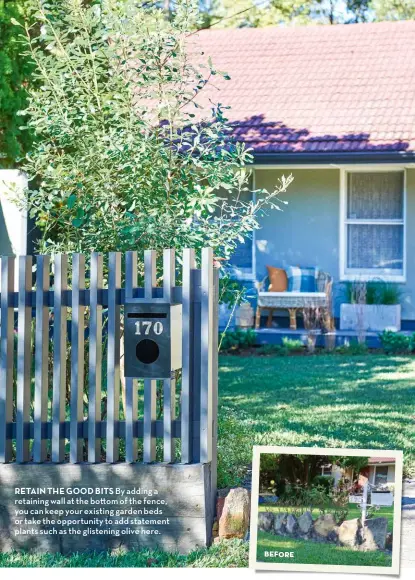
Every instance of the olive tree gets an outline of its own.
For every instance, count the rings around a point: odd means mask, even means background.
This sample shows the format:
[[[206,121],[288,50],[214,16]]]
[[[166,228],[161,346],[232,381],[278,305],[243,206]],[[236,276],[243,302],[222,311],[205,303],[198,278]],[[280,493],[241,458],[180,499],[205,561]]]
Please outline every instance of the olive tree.
[[[251,151],[232,139],[232,127],[226,117],[227,107],[202,97],[212,79],[230,77],[216,70],[208,55],[196,52],[192,40],[199,12],[196,1],[180,0],[171,19],[166,19],[162,6],[130,0],[103,0],[95,5],[86,6],[82,0],[64,0],[58,5],[39,1],[36,16],[38,35],[30,25],[15,21],[34,67],[35,83],[29,88],[26,127],[36,135],[35,144],[26,159],[25,168],[32,183],[32,189],[24,201],[41,234],[38,249],[42,252],[67,252],[114,251],[211,246],[217,257],[228,258],[238,243],[243,242],[259,224],[259,216],[269,208],[282,209],[279,194],[287,188],[291,178],[283,178],[272,191],[258,190],[253,200],[249,195],[249,165],[252,160]]]

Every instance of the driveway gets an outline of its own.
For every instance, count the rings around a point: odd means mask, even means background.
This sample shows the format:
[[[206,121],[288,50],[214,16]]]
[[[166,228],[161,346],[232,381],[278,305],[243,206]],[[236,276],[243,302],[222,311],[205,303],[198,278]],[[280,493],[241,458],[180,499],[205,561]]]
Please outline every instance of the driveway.
[[[415,480],[408,480],[404,482],[402,504],[402,525],[401,548],[401,564],[403,568],[415,568],[415,551],[414,547],[415,543]]]

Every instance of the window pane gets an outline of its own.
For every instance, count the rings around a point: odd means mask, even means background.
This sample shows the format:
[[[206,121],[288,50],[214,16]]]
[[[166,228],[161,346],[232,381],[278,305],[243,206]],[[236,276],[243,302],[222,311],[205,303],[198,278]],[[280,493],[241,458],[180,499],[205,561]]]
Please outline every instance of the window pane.
[[[348,232],[348,246],[347,267],[355,269],[382,269],[403,270],[403,225],[378,225],[350,224],[347,226]]]
[[[375,485],[377,485],[386,484],[387,482],[388,466],[378,466],[376,467],[375,478]]]
[[[361,173],[348,173],[348,210],[347,215],[349,219],[402,219],[403,215],[403,172],[397,172]]]
[[[236,270],[241,269],[244,271],[248,270],[251,271],[252,269],[252,238],[250,238],[239,244],[236,248],[229,261],[230,265],[234,267]]]

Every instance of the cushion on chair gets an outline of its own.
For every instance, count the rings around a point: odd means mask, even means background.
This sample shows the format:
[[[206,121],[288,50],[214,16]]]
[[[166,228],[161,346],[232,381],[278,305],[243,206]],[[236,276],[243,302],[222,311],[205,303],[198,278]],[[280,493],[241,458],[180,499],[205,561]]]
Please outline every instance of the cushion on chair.
[[[272,292],[283,292],[287,291],[288,285],[287,273],[283,269],[270,266],[265,266],[267,267],[270,284],[269,285],[268,290]]]
[[[288,281],[288,292],[316,292],[316,281],[318,274],[318,270],[314,267],[308,267],[302,268],[294,266],[291,266],[286,269]]]

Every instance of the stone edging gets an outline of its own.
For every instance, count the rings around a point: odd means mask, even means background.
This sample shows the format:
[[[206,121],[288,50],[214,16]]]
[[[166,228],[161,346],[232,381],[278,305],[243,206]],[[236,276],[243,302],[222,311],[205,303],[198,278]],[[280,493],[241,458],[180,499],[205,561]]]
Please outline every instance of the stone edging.
[[[363,526],[359,518],[344,521],[338,525],[333,514],[324,514],[313,520],[311,512],[307,511],[297,518],[292,514],[281,512],[258,512],[258,526],[259,530],[278,535],[292,537],[317,542],[334,544],[351,548],[362,551],[392,550],[392,534],[387,533],[387,518],[381,517],[368,519]]]

